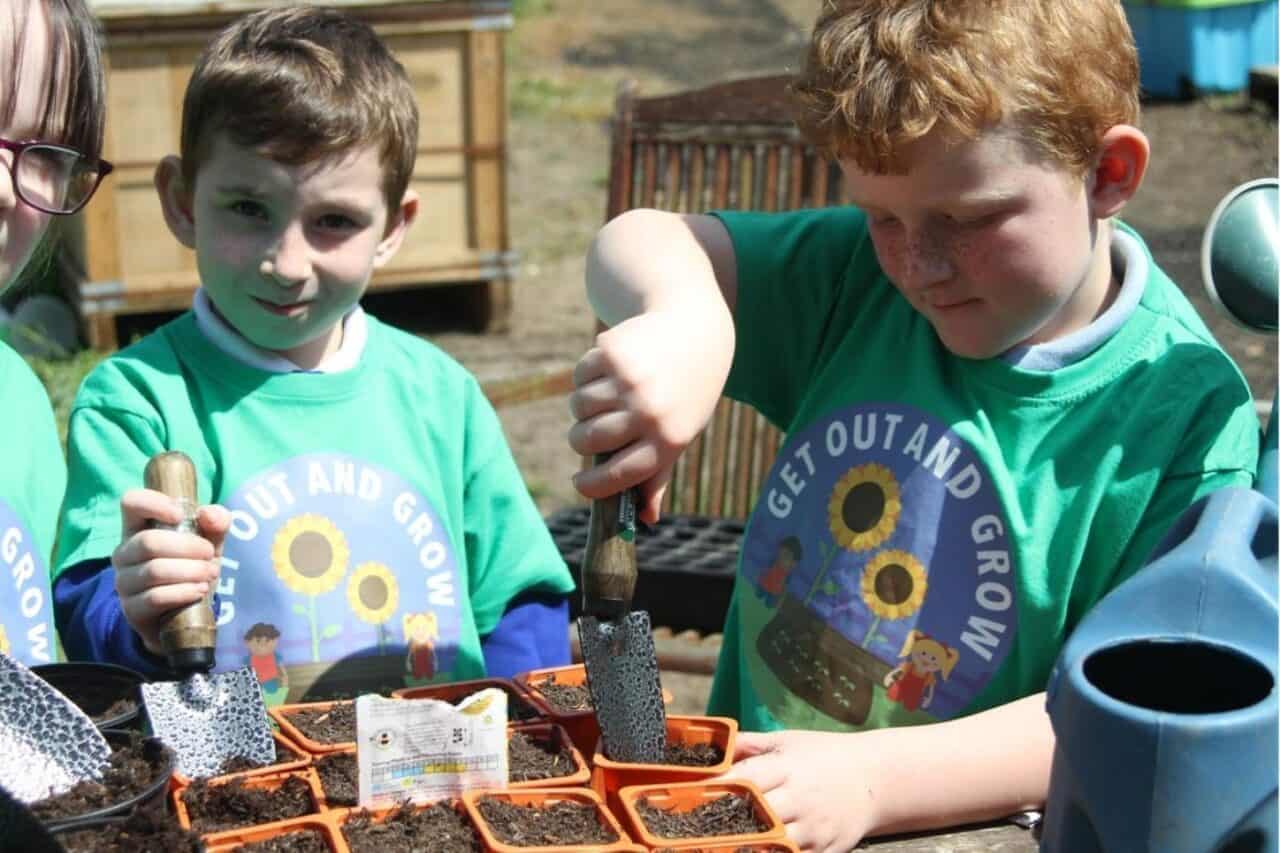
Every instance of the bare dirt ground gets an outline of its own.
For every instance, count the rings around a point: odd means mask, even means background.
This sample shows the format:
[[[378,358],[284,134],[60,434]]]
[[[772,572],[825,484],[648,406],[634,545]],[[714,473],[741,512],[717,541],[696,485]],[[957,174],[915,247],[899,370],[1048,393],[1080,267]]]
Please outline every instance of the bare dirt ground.
[[[592,319],[582,294],[583,254],[603,215],[608,156],[608,118],[616,85],[625,78],[636,78],[644,95],[672,92],[734,77],[792,71],[798,66],[818,0],[529,0],[517,4],[516,26],[509,36],[509,202],[512,244],[521,256],[509,334],[488,336],[446,331],[430,335],[483,379],[570,366],[591,343]],[[1123,216],[1146,237],[1160,265],[1182,285],[1216,335],[1247,374],[1256,397],[1272,399],[1277,381],[1277,340],[1242,331],[1218,315],[1201,294],[1199,250],[1203,227],[1217,202],[1229,189],[1248,179],[1277,174],[1275,112],[1232,95],[1189,102],[1146,104],[1142,124],[1152,140],[1153,162],[1140,194]],[[544,514],[573,503],[576,497],[568,479],[579,463],[564,441],[570,421],[562,398],[504,409],[502,418],[515,454]]]

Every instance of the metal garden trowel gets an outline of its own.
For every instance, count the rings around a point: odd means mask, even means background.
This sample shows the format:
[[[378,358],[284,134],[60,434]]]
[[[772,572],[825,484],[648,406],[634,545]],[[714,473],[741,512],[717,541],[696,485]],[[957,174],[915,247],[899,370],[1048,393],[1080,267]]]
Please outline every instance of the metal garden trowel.
[[[217,775],[229,758],[245,758],[265,765],[276,761],[275,747],[258,681],[249,667],[212,675],[217,628],[212,608],[213,589],[204,599],[165,615],[158,633],[168,666],[183,680],[142,684],[144,703],[154,731],[176,754],[179,772],[191,778]],[[145,486],[176,499],[184,510],[184,520],[168,529],[199,534],[196,522],[197,497],[195,468],[188,456],[178,451],[158,454],[149,461],[144,472]]]
[[[666,744],[665,710],[648,612],[630,610],[637,574],[635,539],[636,527],[635,494],[631,489],[609,498],[593,501],[582,571],[584,606],[579,622],[579,636],[588,683],[601,732],[604,754],[611,760],[632,763],[663,763]]]
[[[109,761],[111,749],[91,719],[65,696],[13,658],[0,653],[0,786],[22,803],[30,803],[68,790],[79,782],[100,778]]]

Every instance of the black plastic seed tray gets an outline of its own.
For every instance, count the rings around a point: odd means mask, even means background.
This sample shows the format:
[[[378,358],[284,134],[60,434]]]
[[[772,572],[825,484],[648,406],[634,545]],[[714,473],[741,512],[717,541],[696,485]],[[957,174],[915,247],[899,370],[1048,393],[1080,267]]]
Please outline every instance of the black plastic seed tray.
[[[738,557],[745,525],[743,521],[688,515],[670,515],[662,518],[656,526],[641,526],[637,536],[637,561],[639,573],[632,609],[649,611],[653,626],[666,626],[677,632],[692,629],[704,634],[722,631],[733,587]],[[589,506],[567,508],[555,513],[545,521],[579,588],[589,522]],[[582,602],[580,592],[571,595],[571,619],[580,615]]]

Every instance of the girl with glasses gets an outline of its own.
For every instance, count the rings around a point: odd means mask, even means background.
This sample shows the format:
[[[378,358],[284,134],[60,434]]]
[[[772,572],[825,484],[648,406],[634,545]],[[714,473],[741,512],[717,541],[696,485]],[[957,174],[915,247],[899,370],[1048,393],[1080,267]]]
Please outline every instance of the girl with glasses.
[[[112,167],[100,158],[103,137],[104,89],[96,20],[82,0],[4,0],[0,5],[0,283],[0,294],[11,287],[25,268],[34,268],[52,252],[46,237],[51,218],[80,210]],[[48,663],[57,657],[48,566],[66,478],[65,464],[48,395],[27,364],[8,346],[0,342],[0,483],[0,651],[28,664]]]

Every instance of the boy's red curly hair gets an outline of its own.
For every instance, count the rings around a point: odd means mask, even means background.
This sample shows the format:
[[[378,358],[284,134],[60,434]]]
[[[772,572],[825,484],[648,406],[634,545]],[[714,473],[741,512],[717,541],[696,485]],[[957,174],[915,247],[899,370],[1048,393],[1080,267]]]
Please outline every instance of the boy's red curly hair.
[[[901,173],[906,169],[903,148],[936,128],[958,139],[971,139],[1001,123],[1017,128],[1033,152],[1080,176],[1092,169],[1100,137],[1109,127],[1137,122],[1139,107],[1137,51],[1120,0],[826,0],[812,35],[805,68],[793,83],[798,123],[811,141],[829,156],[850,162],[869,174]]]

